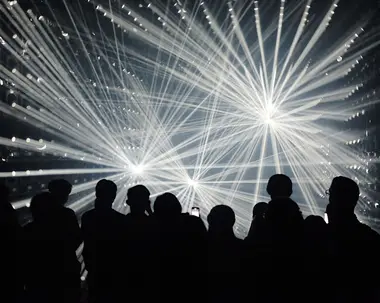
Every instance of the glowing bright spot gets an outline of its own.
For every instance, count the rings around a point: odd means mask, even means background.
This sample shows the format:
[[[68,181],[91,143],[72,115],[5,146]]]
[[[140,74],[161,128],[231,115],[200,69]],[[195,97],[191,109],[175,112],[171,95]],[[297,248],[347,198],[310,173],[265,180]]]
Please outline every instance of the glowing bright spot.
[[[270,103],[269,102],[263,110],[260,116],[261,116],[263,123],[268,125],[273,126],[275,125],[275,116],[277,111],[274,105]]]
[[[135,174],[139,175],[143,173],[145,168],[144,166],[140,164],[140,165],[133,166],[132,168],[132,172]]]
[[[188,185],[194,187],[196,187],[198,185],[197,181],[196,181],[192,179],[188,179]]]
[[[11,141],[14,142],[16,141],[16,138],[14,137],[12,137]]]

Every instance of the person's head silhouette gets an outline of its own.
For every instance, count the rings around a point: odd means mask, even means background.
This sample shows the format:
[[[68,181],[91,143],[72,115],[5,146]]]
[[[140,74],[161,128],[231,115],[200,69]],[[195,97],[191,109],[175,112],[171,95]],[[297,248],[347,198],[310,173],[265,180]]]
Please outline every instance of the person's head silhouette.
[[[67,202],[72,189],[72,187],[71,183],[64,179],[56,179],[49,182],[48,187],[49,191],[51,194],[54,201],[57,202],[62,205],[66,204]]]
[[[154,210],[154,214],[159,217],[164,218],[172,218],[181,215],[182,209],[182,207],[179,201],[175,195],[171,193],[164,193],[156,198],[153,208]]]
[[[232,208],[226,205],[217,205],[212,208],[207,218],[207,219],[209,226],[209,231],[213,233],[220,234],[233,233],[233,227],[235,223],[235,214]]]
[[[320,216],[313,215],[309,215],[304,221],[304,227],[305,231],[309,233],[309,234],[313,233],[313,234],[324,231],[327,225],[324,219]]]
[[[271,197],[272,201],[273,199],[284,198],[289,198],[292,194],[293,192],[292,187],[292,183],[291,179],[287,176],[283,174],[276,174],[272,176],[271,176],[268,182],[267,187],[267,192]]]
[[[268,203],[264,202],[258,202],[260,203],[256,203],[253,208],[252,215],[253,218],[264,218],[265,216],[265,214],[268,208]]]
[[[136,213],[142,214],[146,212],[144,211],[150,211],[150,193],[148,189],[143,185],[136,185],[136,186],[129,188],[127,194],[127,199],[126,203],[130,206],[131,213],[133,213],[138,214]]]
[[[34,221],[45,221],[49,219],[50,219],[51,214],[49,211],[49,206],[53,197],[51,193],[49,192],[43,192],[36,195],[31,199],[30,208],[32,216]]]
[[[351,216],[354,214],[354,210],[358,201],[360,193],[359,187],[357,183],[351,179],[343,176],[339,176],[334,178],[330,186],[329,191],[329,202],[328,206],[326,210],[329,220],[329,224],[337,218]]]
[[[112,205],[116,197],[117,191],[117,185],[112,181],[104,179],[102,179],[97,183],[96,188],[96,197],[95,208],[112,208]]]

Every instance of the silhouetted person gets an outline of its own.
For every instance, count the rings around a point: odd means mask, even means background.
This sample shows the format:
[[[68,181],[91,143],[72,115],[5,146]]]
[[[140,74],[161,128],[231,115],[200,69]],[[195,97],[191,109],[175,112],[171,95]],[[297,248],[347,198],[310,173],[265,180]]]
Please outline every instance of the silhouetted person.
[[[0,183],[0,237],[1,245],[0,254],[0,275],[2,280],[0,288],[0,300],[4,302],[20,302],[23,291],[23,279],[24,275],[23,256],[24,256],[23,249],[24,249],[23,244],[22,230],[19,224],[16,212],[9,201],[9,191],[8,187]]]
[[[380,302],[378,281],[374,278],[369,278],[379,272],[379,262],[377,262],[380,254],[380,236],[366,225],[359,222],[354,213],[355,208],[359,199],[359,188],[356,182],[348,178],[340,176],[333,179],[329,191],[329,203],[326,211],[328,215],[329,223],[329,250],[332,254],[327,271],[330,278],[331,293],[329,297],[335,302]],[[370,262],[367,267],[363,264],[364,260]]]
[[[125,260],[124,265],[124,284],[123,291],[128,291],[128,298],[130,302],[137,302],[154,300],[154,293],[152,288],[147,293],[147,285],[152,285],[152,265],[154,257],[152,253],[153,245],[151,235],[151,216],[152,214],[149,190],[143,185],[137,185],[128,189],[126,202],[130,207],[130,211],[125,218],[125,232],[123,238],[125,242],[125,250],[124,254]]]
[[[182,207],[176,196],[170,193],[164,193],[156,198],[153,207],[154,213],[152,230],[154,245],[154,262],[156,286],[156,290],[158,294],[158,301],[175,302],[181,295],[182,290],[179,281],[183,280],[184,276],[183,256],[182,244],[183,230],[181,222],[181,215]]]
[[[184,282],[188,285],[194,284],[194,276],[195,278],[197,291],[192,291],[185,295],[182,294],[182,298],[184,302],[193,303],[200,299],[200,294],[207,294],[207,260],[205,253],[207,250],[207,230],[201,218],[197,216],[191,215],[188,213],[181,213],[182,231],[182,245],[181,243],[182,250],[181,254],[186,262],[182,272]]]
[[[209,300],[212,302],[234,302],[239,301],[239,290],[241,273],[240,270],[240,262],[242,255],[242,241],[235,236],[233,229],[235,222],[235,214],[231,207],[224,205],[218,205],[212,208],[207,218],[209,224],[208,237],[208,270]]]
[[[123,275],[121,266],[125,261],[123,254],[123,234],[125,226],[124,221],[124,215],[112,209],[112,206],[117,194],[117,187],[115,183],[109,180],[102,179],[96,184],[96,193],[95,208],[82,215],[82,231],[84,239],[84,244],[83,255],[86,268],[88,271],[89,301],[98,303],[109,302],[118,302],[120,289],[120,281]]]
[[[76,256],[76,245],[73,245],[72,235],[67,227],[66,217],[55,207],[51,207],[53,196],[47,192],[43,192],[33,197],[30,205],[33,221],[25,226],[25,231],[28,261],[27,270],[27,280],[26,287],[28,295],[32,302],[79,302],[80,296],[80,265]]]
[[[201,255],[202,247],[206,230],[201,220],[197,217],[181,213],[182,207],[176,196],[170,193],[164,193],[156,198],[153,208],[154,212],[153,222],[154,222],[152,233],[154,241],[154,262],[157,291],[159,295],[159,300],[169,302],[193,302],[202,292],[204,284],[202,279],[205,278],[200,274],[203,267],[204,258]],[[184,294],[184,285],[191,285],[195,280],[199,293],[191,291]]]
[[[55,212],[55,216],[64,223],[64,227],[67,233],[70,234],[71,250],[76,251],[82,242],[82,238],[80,229],[77,218],[75,212],[71,209],[64,206],[67,202],[72,189],[72,185],[66,180],[62,179],[56,179],[49,182],[48,187],[49,191],[51,194],[52,200],[45,207],[50,209]]]
[[[284,198],[276,198],[268,203],[268,208],[266,214],[266,218],[268,229],[267,234],[268,240],[267,245],[266,266],[267,264],[266,272],[262,273],[264,280],[270,281],[269,285],[262,288],[267,290],[265,297],[270,302],[303,302],[302,292],[303,290],[302,284],[304,279],[303,265],[302,258],[304,257],[303,250],[303,217],[297,203],[284,195]],[[284,190],[283,194],[287,193]],[[291,192],[287,191],[288,195]],[[293,278],[289,279],[290,275]]]
[[[299,245],[303,234],[303,217],[301,212],[297,203],[290,198],[292,194],[292,181],[288,176],[281,174],[275,174],[269,180],[267,186],[267,193],[271,196],[271,200],[268,204],[265,216],[269,234],[270,245],[273,247],[281,248],[282,253],[292,253],[296,248],[291,245],[289,241],[296,241],[293,243]],[[277,249],[271,249],[275,251]]]
[[[80,273],[81,269],[80,263],[78,261],[76,252],[83,241],[80,228],[76,214],[71,208],[65,207],[66,202],[67,203],[72,190],[72,185],[66,179],[56,179],[49,182],[48,189],[51,194],[52,200],[50,203],[49,208],[52,213],[51,214],[59,224],[59,228],[63,229],[61,234],[65,236],[65,248],[67,256],[67,262],[71,261],[67,265],[67,281],[71,281],[71,291],[72,300],[77,301],[80,299],[81,289]]]
[[[255,205],[252,212],[252,220],[250,228],[247,236],[245,239],[246,244],[251,247],[259,245],[262,243],[265,237],[266,223],[265,218],[265,214],[267,210],[268,206],[268,203],[264,202],[260,202],[256,204]]]
[[[313,293],[308,300],[310,302],[325,302],[328,295],[327,287],[324,287],[315,292],[315,286],[322,281],[326,281],[326,266],[328,263],[328,227],[322,216],[310,215],[304,220],[304,257],[302,261],[304,262],[304,279],[309,282],[304,284],[305,289],[304,294]]]
[[[253,301],[258,300],[258,291],[254,290],[261,281],[260,273],[266,271],[266,265],[262,260],[263,256],[266,256],[266,247],[267,249],[266,241],[268,240],[267,231],[267,225],[265,215],[269,204],[265,202],[258,202],[254,207],[252,213],[252,222],[247,236],[244,240],[244,249],[243,258],[244,266],[242,270],[243,275],[250,278],[245,279],[242,289],[246,297],[250,297]]]
[[[273,252],[277,254],[277,249],[281,249],[281,253],[284,254],[291,255],[295,250],[299,250],[297,246],[301,244],[303,233],[303,216],[296,202],[288,198],[280,199],[270,201],[268,204],[268,209],[266,213],[266,221],[268,225],[270,245],[273,246]]]
[[[316,257],[321,257],[321,254],[325,254],[327,250],[327,235],[328,227],[322,216],[310,215],[304,220],[304,227],[305,245],[308,252]]]

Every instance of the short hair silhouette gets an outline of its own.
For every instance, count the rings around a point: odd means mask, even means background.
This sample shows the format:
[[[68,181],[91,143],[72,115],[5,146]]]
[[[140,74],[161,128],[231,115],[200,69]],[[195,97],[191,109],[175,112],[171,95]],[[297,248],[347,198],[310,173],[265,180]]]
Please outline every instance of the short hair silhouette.
[[[104,179],[102,179],[97,183],[95,191],[96,191],[96,198],[99,200],[104,200],[110,203],[111,205],[115,198],[117,193],[117,185],[112,181]]]
[[[262,217],[264,216],[268,208],[268,203],[264,202],[259,202],[255,204],[253,208],[252,215],[253,217],[257,216]]]
[[[212,208],[207,218],[207,220],[209,224],[210,229],[221,230],[231,230],[233,227],[235,223],[235,214],[232,208],[226,205],[217,205]]]
[[[325,221],[321,216],[313,215],[309,215],[304,221],[304,226],[306,230],[314,231],[323,230],[323,228],[327,225]]]
[[[65,204],[67,201],[70,194],[72,190],[72,186],[71,183],[64,179],[56,179],[49,182],[48,187],[49,192],[53,195],[55,200],[57,200],[58,199],[60,203]]]
[[[145,200],[149,200],[150,196],[150,191],[143,185],[139,184],[128,189],[127,196],[128,199],[127,202],[129,206],[131,202]]]
[[[329,189],[329,202],[335,207],[333,208],[338,208],[342,210],[348,210],[353,212],[355,208],[359,198],[360,192],[358,184],[353,180],[349,178],[342,176],[338,176],[333,179]]]
[[[276,174],[272,176],[271,176],[268,182],[267,187],[267,193],[271,196],[272,200],[274,198],[288,198],[292,195],[293,191],[292,187],[292,183],[291,179],[287,176],[283,174]]]
[[[30,209],[34,220],[41,220],[48,219],[49,213],[49,206],[51,202],[52,198],[52,194],[49,192],[42,192],[32,197],[30,204]]]
[[[153,208],[154,209],[154,213],[158,216],[175,216],[180,215],[182,211],[182,207],[179,201],[175,195],[171,193],[165,193],[163,194],[158,196],[155,201]]]

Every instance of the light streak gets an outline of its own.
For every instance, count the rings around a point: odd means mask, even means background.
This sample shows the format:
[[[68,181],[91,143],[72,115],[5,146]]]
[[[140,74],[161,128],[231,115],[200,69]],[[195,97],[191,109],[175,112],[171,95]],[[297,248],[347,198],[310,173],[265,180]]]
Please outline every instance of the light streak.
[[[0,77],[10,79],[15,85],[15,89],[28,100],[29,106],[0,104],[0,111],[41,128],[57,138],[59,143],[28,140],[0,138],[1,145],[43,152],[50,155],[58,154],[68,158],[98,165],[107,168],[30,171],[28,175],[81,174],[111,173],[122,189],[115,208],[124,209],[124,185],[139,182],[146,184],[154,195],[167,191],[175,193],[188,211],[195,203],[207,212],[214,204],[229,203],[236,212],[238,225],[248,227],[254,202],[268,199],[265,192],[265,184],[271,173],[282,172],[290,175],[295,184],[295,196],[305,214],[314,213],[323,215],[324,207],[319,196],[328,186],[333,176],[354,174],[348,167],[358,162],[358,156],[345,143],[357,138],[357,134],[341,132],[337,125],[355,114],[344,99],[361,89],[363,83],[355,83],[345,86],[345,78],[375,44],[369,45],[360,40],[365,21],[349,29],[344,29],[328,48],[323,39],[333,19],[338,0],[332,0],[326,11],[310,24],[308,19],[312,1],[288,7],[285,1],[277,1],[277,14],[263,14],[261,1],[223,2],[227,9],[217,14],[203,2],[185,7],[178,1],[173,11],[158,3],[139,8],[130,7],[127,2],[104,5],[95,1],[80,1],[86,8],[85,12],[100,20],[98,27],[88,28],[83,21],[84,16],[65,2],[69,18],[64,22],[57,17],[57,31],[45,19],[31,11],[24,12],[16,2],[10,9],[5,0],[0,4],[7,19],[18,31],[12,38],[0,30],[2,45],[19,60],[22,70],[0,66]],[[94,198],[90,194],[72,204],[77,208],[82,208]],[[2,173],[2,177],[27,175],[19,171]],[[363,180],[369,176],[356,170],[354,175]],[[25,46],[27,40],[28,58],[19,53]],[[330,146],[327,155],[322,146]],[[110,23],[113,30],[106,29]]]

